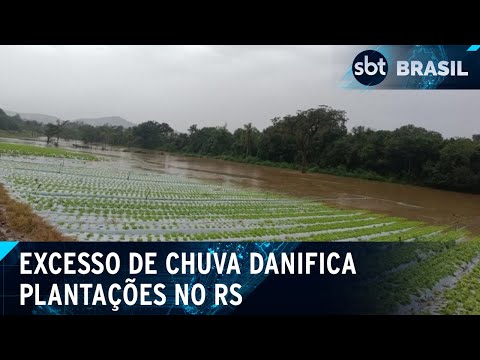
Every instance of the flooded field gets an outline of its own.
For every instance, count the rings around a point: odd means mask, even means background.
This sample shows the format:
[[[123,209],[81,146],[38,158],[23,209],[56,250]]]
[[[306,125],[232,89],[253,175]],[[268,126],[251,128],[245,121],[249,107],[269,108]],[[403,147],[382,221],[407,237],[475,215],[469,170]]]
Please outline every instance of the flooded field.
[[[49,152],[47,156],[34,156],[35,150],[22,148],[14,152],[15,147],[8,146],[10,154],[0,156],[0,179],[13,197],[31,205],[34,211],[56,227],[64,234],[81,241],[190,241],[213,240],[241,241],[248,240],[275,241],[294,240],[309,241],[372,240],[395,241],[399,239],[414,239],[438,234],[442,228],[404,219],[356,210],[342,210],[330,207],[321,202],[269,192],[216,183],[182,175],[132,169],[123,161],[85,159],[83,153],[59,152]]]
[[[417,242],[414,248],[399,248],[385,265],[386,288],[382,289],[385,302],[393,313],[412,314],[480,314],[480,284],[477,280],[480,269],[480,238],[471,235],[478,231],[480,196],[317,174],[303,174],[294,171],[164,154],[158,152],[110,151],[95,149],[72,152],[71,143],[59,149],[31,147],[25,142],[20,146],[0,142],[0,181],[13,199],[30,205],[34,212],[71,239],[82,241],[369,241],[400,243]]]
[[[101,151],[117,159],[126,166],[147,171],[154,170],[175,175],[181,175],[228,185],[237,185],[247,188],[299,197],[322,202],[342,208],[368,210],[394,216],[400,216],[437,225],[448,225],[454,228],[464,228],[475,234],[480,234],[480,195],[454,192],[415,186],[374,181],[323,174],[303,174],[297,171],[211,159],[189,157],[155,153],[109,152]]]
[[[480,234],[480,195],[453,192],[408,185],[380,182],[322,174],[302,174],[298,171],[254,165],[237,163],[220,160],[179,156],[152,151],[131,151],[90,149],[82,151],[100,155],[114,162],[116,168],[127,170],[136,170],[183,176],[221,185],[238,186],[247,189],[277,194],[283,194],[309,200],[318,201],[344,209],[361,209],[393,216],[398,216],[429,223],[435,225],[447,225],[457,229],[466,229],[474,234]],[[6,139],[4,141],[43,145],[43,142]],[[72,149],[72,143],[65,142],[62,147]]]

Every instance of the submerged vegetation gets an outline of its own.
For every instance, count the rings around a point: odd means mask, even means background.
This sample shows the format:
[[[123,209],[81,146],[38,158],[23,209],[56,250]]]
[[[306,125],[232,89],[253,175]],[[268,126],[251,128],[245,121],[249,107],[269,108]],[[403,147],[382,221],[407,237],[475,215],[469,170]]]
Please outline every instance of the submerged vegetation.
[[[118,164],[114,162],[101,164],[72,158],[63,159],[60,163],[56,158],[24,156],[0,156],[1,180],[15,197],[30,205],[34,210],[59,228],[62,232],[80,240],[123,241],[154,241],[245,240],[249,241],[264,240],[334,241],[343,240],[410,241],[427,237],[446,229],[438,226],[428,226],[419,222],[376,214],[360,210],[345,210],[332,208],[322,203],[265,192],[209,183],[186,177],[118,168]]]
[[[249,123],[231,133],[226,126],[200,128],[194,124],[184,133],[175,131],[169,124],[149,121],[128,129],[118,126],[107,125],[96,127],[80,123],[64,121],[47,125],[21,119],[17,116],[10,117],[0,110],[0,130],[21,134],[30,133],[35,136],[76,140],[89,144],[111,145],[152,149],[220,158],[257,164],[371,179],[415,184],[459,191],[480,193],[480,135],[474,135],[470,138],[443,138],[440,133],[411,125],[403,126],[392,131],[371,129],[359,126],[347,131],[347,117],[345,112],[324,106],[281,117],[274,118],[270,126],[261,131]]]

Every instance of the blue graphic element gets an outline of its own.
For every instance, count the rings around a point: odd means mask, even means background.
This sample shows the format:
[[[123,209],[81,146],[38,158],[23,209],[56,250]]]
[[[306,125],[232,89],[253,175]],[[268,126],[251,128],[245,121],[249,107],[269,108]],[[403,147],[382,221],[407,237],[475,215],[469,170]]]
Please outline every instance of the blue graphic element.
[[[236,308],[231,305],[219,306],[214,303],[215,284],[225,284],[227,288],[236,283],[241,284],[240,294],[245,299],[267,278],[267,274],[249,275],[249,259],[251,251],[262,254],[265,259],[272,252],[278,261],[282,252],[293,252],[301,243],[289,242],[278,242],[274,243],[264,242],[214,242],[204,243],[194,243],[178,244],[172,243],[162,244],[162,247],[174,249],[178,253],[185,252],[204,253],[236,253],[241,271],[240,274],[217,273],[215,263],[210,264],[212,271],[205,275],[199,274],[179,274],[171,275],[161,269],[153,282],[151,275],[140,274],[131,276],[128,275],[126,265],[116,278],[118,282],[124,284],[124,280],[129,277],[136,279],[136,284],[158,282],[166,285],[165,293],[167,297],[167,303],[161,307],[155,306],[144,306],[136,305],[129,307],[123,303],[119,305],[119,312],[111,312],[111,306],[106,310],[99,306],[80,307],[69,305],[45,305],[37,306],[31,311],[35,315],[75,315],[105,313],[113,315],[118,314],[147,314],[190,315],[206,315],[229,314]],[[203,285],[206,291],[205,300],[202,305],[175,303],[174,289],[176,284],[187,284],[189,294],[193,286],[198,283]],[[75,279],[84,278],[86,282],[101,283],[106,286],[113,281],[106,277],[72,275],[69,282],[75,283]],[[64,293],[64,288],[59,280],[60,293]],[[229,293],[226,298],[227,302],[231,300],[233,296]],[[83,296],[80,292],[79,303],[83,303]],[[223,267],[226,268],[228,263],[228,256]],[[162,257],[161,251],[158,257]]]
[[[341,80],[341,87],[351,89],[361,89],[370,91],[380,89],[413,89],[420,90],[443,89],[480,89],[480,67],[479,63],[480,45],[390,45],[378,46],[375,50],[383,55],[387,60],[390,70],[384,80],[373,88],[368,86],[362,85],[362,81],[356,79],[351,65]],[[362,77],[361,70],[363,64],[359,64],[358,72]],[[375,66],[370,64],[370,73],[374,72]]]
[[[347,243],[329,242],[300,242],[177,242],[104,243],[100,242],[44,243],[21,242],[4,258],[0,268],[1,314],[12,315],[214,315],[222,314],[249,315],[314,315],[391,314],[395,307],[388,294],[393,291],[401,293],[412,291],[408,281],[391,283],[390,273],[399,268],[398,253],[409,254],[404,260],[408,263],[418,257],[418,253],[432,254],[451,245],[435,242],[351,242]],[[55,274],[48,270],[35,274],[20,274],[18,263],[22,252],[53,253],[117,253],[122,264],[117,273]],[[321,271],[326,264],[320,261],[320,253],[327,254],[337,252],[341,258],[332,264],[341,268],[347,252],[355,259],[356,274],[333,274]],[[129,254],[133,252],[144,254],[151,251],[158,255],[153,268],[159,271],[155,274],[131,274],[129,270]],[[194,256],[210,254],[211,249],[216,254],[237,255],[239,271],[226,272],[225,261],[205,262],[187,257],[193,252]],[[166,257],[173,252],[184,254],[187,268],[175,274],[168,272],[165,263]],[[265,274],[259,265],[260,273],[250,274],[250,264],[261,264],[260,257],[278,266],[279,273],[270,271]],[[151,285],[161,283],[165,300],[162,304],[148,303],[160,298],[148,288],[142,292],[142,284]],[[20,301],[20,284],[35,284],[35,292],[28,296],[23,306]],[[306,253],[319,253],[311,272],[306,273]],[[223,266],[224,271],[213,271],[202,275],[198,270],[189,271],[190,265],[196,268],[200,261],[203,265],[197,267],[205,273],[210,268]],[[283,270],[282,260],[288,257],[293,270]],[[109,293],[109,286],[119,284],[121,289]],[[33,269],[39,262],[32,257],[29,267]],[[223,301],[215,301],[220,286]],[[248,260],[253,251],[257,256],[254,262]],[[239,298],[238,293],[244,301],[236,304],[232,301]],[[181,260],[173,262],[174,267],[181,267]],[[186,300],[175,301],[176,293]],[[79,262],[75,260],[71,268],[78,268]],[[131,286],[135,281],[137,297]],[[127,282],[131,288],[125,293]],[[176,285],[180,285],[180,290],[176,292]],[[62,260],[55,265],[62,266]],[[432,249],[425,248],[428,243]]]
[[[14,242],[6,241],[4,242],[0,242],[0,261],[4,259],[3,258],[19,243],[18,241]]]
[[[437,64],[441,61],[448,61],[448,57],[443,46],[439,45],[435,46],[418,45],[413,47],[411,51],[408,54],[406,59],[410,61],[420,61],[423,63],[427,63],[428,61],[432,61]],[[404,87],[408,89],[436,89],[445,79],[444,77],[429,75],[426,76],[418,77],[406,77],[406,82]]]

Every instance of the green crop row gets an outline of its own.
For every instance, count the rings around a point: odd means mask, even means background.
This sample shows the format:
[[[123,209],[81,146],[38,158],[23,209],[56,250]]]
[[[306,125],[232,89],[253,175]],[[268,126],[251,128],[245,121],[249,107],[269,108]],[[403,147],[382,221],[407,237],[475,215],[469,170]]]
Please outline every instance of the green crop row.
[[[464,264],[467,263],[480,253],[480,241],[469,240],[458,244],[449,248],[449,250],[436,254],[400,271],[388,275],[383,281],[372,284],[367,288],[371,295],[383,306],[386,312],[391,312],[400,304],[405,305],[411,302],[412,296],[419,296],[425,291],[433,288],[441,279],[454,274],[457,269]]]
[[[480,314],[480,264],[477,257],[477,263],[469,272],[466,268],[466,274],[460,278],[454,287],[447,289],[444,293],[444,298],[446,302],[442,308],[440,313],[447,314],[476,315]],[[480,238],[475,241],[480,242]]]
[[[30,145],[5,143],[0,142],[0,154],[10,155],[33,156],[49,157],[68,158],[83,160],[96,160],[96,157],[90,154],[75,152],[62,149],[58,148],[46,147],[42,147]]]
[[[461,238],[465,235],[465,231],[453,231],[441,232],[434,236],[418,237],[418,241],[412,242],[399,242],[394,240],[400,233],[409,239],[411,235],[406,234],[417,234],[424,229],[420,227],[396,234],[386,235],[394,237],[384,248],[378,247],[374,249],[380,249],[379,254],[371,254],[369,258],[371,260],[369,266],[364,275],[367,279],[373,274],[377,275],[382,274],[387,275],[386,272],[413,265],[413,264],[424,260],[429,257],[449,249],[451,247],[456,245],[455,241]],[[369,241],[376,241],[380,239],[385,242],[386,236],[378,236]]]
[[[389,234],[371,239],[371,241],[380,242],[386,242],[395,241],[402,242],[400,241],[410,240],[415,241],[429,239],[426,236],[441,230],[444,228],[437,226],[425,226],[423,227],[418,227],[401,233],[395,234]]]
[[[208,239],[229,238],[233,239],[238,238],[246,238],[270,236],[278,236],[321,231],[325,231],[337,229],[343,229],[373,225],[379,226],[385,223],[396,221],[396,218],[376,218],[378,219],[366,220],[367,221],[362,220],[352,221],[344,223],[318,224],[308,226],[284,228],[268,228],[252,229],[236,231],[231,231],[220,234],[216,232],[204,234]],[[187,234],[184,238],[189,239],[192,235]]]
[[[305,230],[305,228],[275,229],[256,229],[237,231],[227,231],[196,234],[185,234],[183,239],[190,240],[208,240],[241,238],[247,240],[251,240],[267,236],[277,236],[286,235],[285,240],[304,241],[331,241],[365,235],[369,235],[402,229],[409,224],[396,224],[384,225],[377,220],[368,225],[376,224],[375,226],[351,230],[344,225],[341,227],[335,224],[328,226],[319,226],[318,228],[326,230],[338,229],[338,231],[312,235],[308,233],[312,230]],[[304,236],[294,237],[289,235],[300,235],[305,234]],[[355,224],[357,227],[361,224]],[[368,224],[362,223],[366,226]]]
[[[297,241],[310,241],[314,242],[319,241],[335,241],[347,239],[355,239],[359,241],[371,241],[370,237],[389,232],[403,231],[419,225],[419,222],[409,221],[399,221],[391,224],[378,225],[374,227],[351,229],[345,228],[344,231],[325,233],[312,235],[308,235],[294,239]]]

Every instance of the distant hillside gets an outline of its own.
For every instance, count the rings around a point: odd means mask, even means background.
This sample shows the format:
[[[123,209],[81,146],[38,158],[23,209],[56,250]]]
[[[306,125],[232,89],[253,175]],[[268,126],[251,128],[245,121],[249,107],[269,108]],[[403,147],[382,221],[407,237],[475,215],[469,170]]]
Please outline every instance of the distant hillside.
[[[54,116],[42,114],[32,113],[19,113],[11,111],[5,110],[4,110],[7,115],[12,116],[17,115],[17,114],[24,120],[33,120],[37,121],[41,123],[54,123],[59,118]]]
[[[94,126],[99,126],[107,124],[114,126],[121,126],[127,128],[135,126],[136,125],[121,117],[117,116],[113,116],[109,117],[89,118],[83,118],[72,120],[74,122],[81,122]],[[55,123],[59,118],[54,116],[42,114],[32,113],[19,113],[12,111],[5,110],[5,113],[10,116],[13,116],[17,114],[24,120],[33,120],[37,121],[41,123]]]
[[[117,116],[113,116],[111,117],[89,118],[76,119],[73,121],[81,122],[94,126],[99,126],[107,124],[114,126],[121,126],[125,128],[127,128],[135,126],[136,125],[128,121],[123,118]]]

